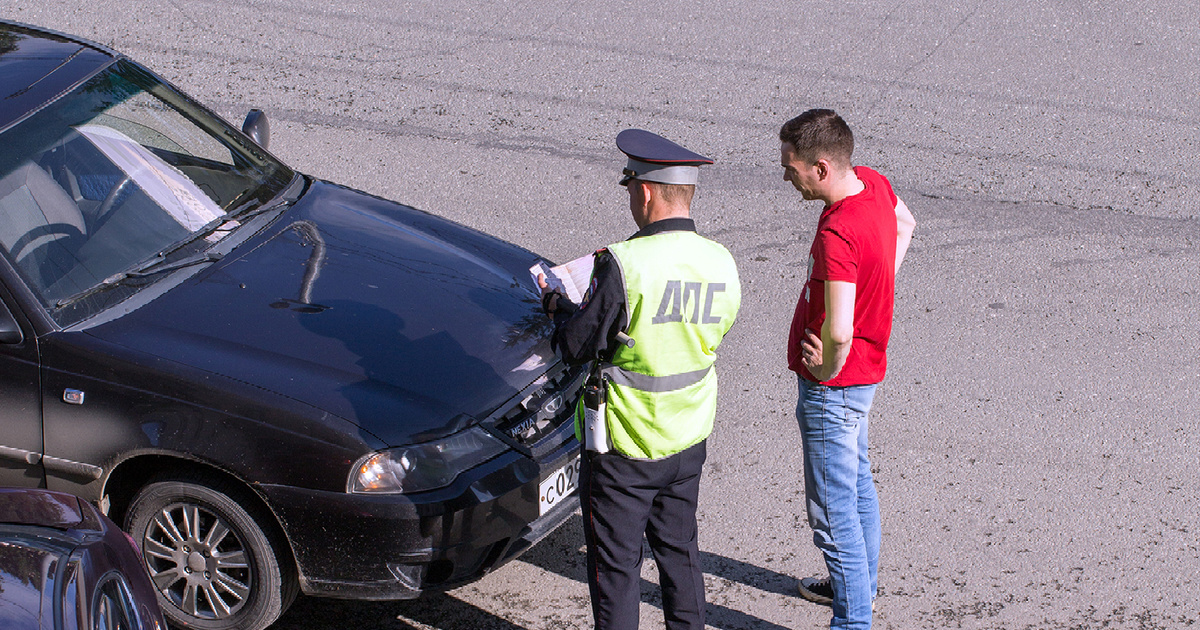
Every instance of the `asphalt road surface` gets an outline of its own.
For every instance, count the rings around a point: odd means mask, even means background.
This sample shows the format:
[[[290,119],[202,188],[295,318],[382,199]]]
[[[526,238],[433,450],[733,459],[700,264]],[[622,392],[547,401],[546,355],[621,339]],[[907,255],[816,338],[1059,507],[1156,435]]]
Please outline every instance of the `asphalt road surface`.
[[[1200,627],[1200,492],[1198,478],[1200,164],[1200,8],[1192,1],[1109,3],[1044,0],[942,2],[667,2],[287,0],[0,0],[0,15],[96,39],[141,60],[233,121],[260,106],[272,120],[272,152],[302,171],[417,206],[511,240],[561,262],[632,233],[613,138],[624,127],[650,128],[717,160],[703,174],[693,211],[702,232],[726,244],[740,263],[745,295],[741,317],[721,350],[721,407],[702,492],[700,515],[711,629],[823,628],[830,612],[794,597],[795,578],[823,571],[804,521],[793,378],[784,367],[784,342],[817,214],[780,177],[777,134],[781,122],[814,105],[836,108],[857,132],[856,160],[888,175],[919,221],[899,282],[890,371],[873,409],[871,441],[885,529],[876,628],[1167,629]],[[275,626],[282,630],[372,629],[535,630],[584,627],[589,618],[578,516],[528,554],[476,583],[423,601],[371,603],[301,599]],[[646,562],[641,627],[662,627],[656,569]]]

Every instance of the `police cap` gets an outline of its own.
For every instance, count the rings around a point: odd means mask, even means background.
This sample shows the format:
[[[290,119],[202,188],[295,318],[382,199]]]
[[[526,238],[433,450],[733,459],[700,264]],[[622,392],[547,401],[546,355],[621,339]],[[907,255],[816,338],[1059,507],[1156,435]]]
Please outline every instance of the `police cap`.
[[[654,133],[639,129],[628,129],[619,133],[616,139],[617,148],[628,156],[628,162],[623,171],[623,176],[619,183],[624,186],[632,179],[667,184],[694,185],[698,182],[699,165],[713,164],[713,159],[698,154]]]

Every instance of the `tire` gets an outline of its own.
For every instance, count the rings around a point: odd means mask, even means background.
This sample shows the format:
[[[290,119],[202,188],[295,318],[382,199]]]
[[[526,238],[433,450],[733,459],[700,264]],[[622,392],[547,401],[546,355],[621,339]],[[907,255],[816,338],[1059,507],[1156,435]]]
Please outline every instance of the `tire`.
[[[262,630],[275,621],[293,601],[298,591],[298,583],[291,566],[281,566],[276,549],[287,549],[273,544],[274,536],[258,524],[264,522],[235,499],[239,494],[225,484],[186,478],[162,478],[149,483],[136,494],[127,513],[125,528],[137,542],[158,594],[160,606],[171,625],[202,630]]]

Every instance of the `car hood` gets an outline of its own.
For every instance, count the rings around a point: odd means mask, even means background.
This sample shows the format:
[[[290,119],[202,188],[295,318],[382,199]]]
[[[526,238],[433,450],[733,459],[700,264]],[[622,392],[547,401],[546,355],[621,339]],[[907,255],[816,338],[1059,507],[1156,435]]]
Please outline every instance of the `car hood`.
[[[545,372],[556,360],[548,342],[551,329],[528,271],[538,256],[516,246],[427,213],[329,183],[317,182],[268,228],[192,278],[131,313],[88,329],[90,334],[146,353],[270,390],[349,420],[390,446],[439,437],[482,419]]]

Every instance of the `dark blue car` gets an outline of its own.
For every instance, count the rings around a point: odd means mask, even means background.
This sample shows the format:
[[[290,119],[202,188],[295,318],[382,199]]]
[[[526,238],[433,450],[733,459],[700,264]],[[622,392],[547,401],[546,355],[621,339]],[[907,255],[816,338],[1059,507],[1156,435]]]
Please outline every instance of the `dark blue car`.
[[[261,112],[253,111],[238,130],[134,61],[92,42],[0,20],[0,485],[48,488],[79,495],[111,516],[137,540],[168,620],[216,630],[258,630],[277,618],[298,593],[338,598],[397,599],[462,585],[517,556],[570,516],[579,454],[571,421],[583,374],[556,359],[529,269],[542,259],[524,249],[424,212],[294,172],[266,151],[270,127]]]

